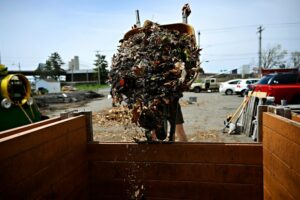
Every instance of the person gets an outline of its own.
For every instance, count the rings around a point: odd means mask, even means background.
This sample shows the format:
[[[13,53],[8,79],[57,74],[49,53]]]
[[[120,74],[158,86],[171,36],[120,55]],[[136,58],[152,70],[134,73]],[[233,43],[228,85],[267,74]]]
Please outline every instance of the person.
[[[178,137],[178,141],[182,142],[186,142],[188,141],[184,128],[183,123],[184,125],[184,121],[182,112],[181,107],[178,101],[175,106],[176,106],[176,113],[172,113],[175,114],[176,114],[176,124],[175,135],[173,135]],[[152,130],[151,135],[152,135],[152,139],[153,141],[157,141],[158,139],[156,135],[156,134],[155,130]],[[172,140],[175,141],[175,138]]]
[[[188,17],[191,13],[191,10],[189,4],[185,4],[182,9],[182,13],[183,23],[187,24],[188,22]]]

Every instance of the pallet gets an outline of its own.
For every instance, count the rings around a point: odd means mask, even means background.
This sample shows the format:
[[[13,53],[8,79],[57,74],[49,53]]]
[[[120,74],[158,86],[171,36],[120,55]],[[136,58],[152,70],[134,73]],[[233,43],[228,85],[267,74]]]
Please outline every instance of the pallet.
[[[290,119],[292,118],[293,113],[299,113],[300,109],[300,105],[290,105],[282,106],[266,105],[269,104],[269,103],[265,94],[261,93],[254,93],[250,95],[245,98],[249,98],[246,105],[244,107],[242,111],[241,116],[236,122],[236,124],[240,124],[241,128],[241,132],[247,136],[258,142],[262,142],[262,113],[265,112],[270,112],[283,117]]]

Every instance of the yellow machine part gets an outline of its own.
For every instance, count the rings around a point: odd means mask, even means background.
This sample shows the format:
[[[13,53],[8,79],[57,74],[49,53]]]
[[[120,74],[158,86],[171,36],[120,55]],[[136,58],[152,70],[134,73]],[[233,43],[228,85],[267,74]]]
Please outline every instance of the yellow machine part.
[[[21,104],[21,105],[25,104],[30,97],[31,93],[31,88],[30,84],[28,80],[24,75],[20,74],[12,74],[5,76],[1,81],[1,94],[3,98],[6,98],[14,104]],[[22,82],[24,84],[25,88],[25,96],[24,94],[20,101],[16,102],[12,100],[11,95],[9,91],[12,86],[11,84],[14,80],[18,80]]]

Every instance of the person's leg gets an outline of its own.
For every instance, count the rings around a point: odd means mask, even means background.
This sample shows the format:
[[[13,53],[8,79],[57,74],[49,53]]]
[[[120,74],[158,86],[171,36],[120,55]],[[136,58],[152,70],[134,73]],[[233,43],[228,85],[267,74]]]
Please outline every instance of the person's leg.
[[[183,142],[187,142],[188,141],[187,138],[186,134],[184,130],[183,124],[176,124],[176,136],[177,136],[179,141]]]
[[[175,134],[178,138],[178,140],[182,142],[186,142],[188,141],[187,138],[183,125],[184,121],[182,112],[181,107],[178,101],[176,108],[177,106],[176,111],[177,111],[176,116],[176,129]]]
[[[156,133],[156,131],[154,130],[151,131],[151,136],[153,141],[157,141],[158,139]]]

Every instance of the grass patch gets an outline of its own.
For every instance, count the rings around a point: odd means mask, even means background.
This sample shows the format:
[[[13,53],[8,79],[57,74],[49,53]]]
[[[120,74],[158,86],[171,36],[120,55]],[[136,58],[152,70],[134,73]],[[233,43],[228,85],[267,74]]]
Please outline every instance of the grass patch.
[[[76,85],[74,86],[78,89],[76,90],[96,90],[104,88],[106,88],[111,87],[107,84],[100,84],[102,85],[98,84],[79,84],[81,85]]]

